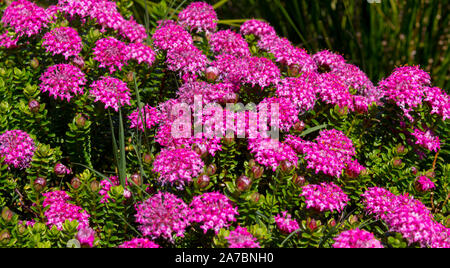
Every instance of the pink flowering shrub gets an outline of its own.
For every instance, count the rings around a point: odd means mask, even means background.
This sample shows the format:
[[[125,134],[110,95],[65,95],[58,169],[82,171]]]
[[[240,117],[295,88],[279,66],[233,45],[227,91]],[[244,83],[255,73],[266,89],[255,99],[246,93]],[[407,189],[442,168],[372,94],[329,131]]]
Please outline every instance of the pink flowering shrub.
[[[438,88],[424,66],[390,66],[394,70],[380,81],[373,81],[374,70],[353,64],[356,60],[327,48],[311,51],[280,35],[281,28],[272,26],[262,19],[220,18],[222,1],[215,6],[205,2],[190,1],[168,6],[168,1],[94,0],[68,0],[38,1],[16,0],[0,2],[0,247],[171,248],[252,248],[297,247],[354,248],[450,248],[449,216],[449,104],[448,89]],[[304,44],[321,38],[317,36],[304,36]],[[145,14],[139,12],[144,2],[149,5]],[[298,25],[300,34],[305,31],[304,25]]]

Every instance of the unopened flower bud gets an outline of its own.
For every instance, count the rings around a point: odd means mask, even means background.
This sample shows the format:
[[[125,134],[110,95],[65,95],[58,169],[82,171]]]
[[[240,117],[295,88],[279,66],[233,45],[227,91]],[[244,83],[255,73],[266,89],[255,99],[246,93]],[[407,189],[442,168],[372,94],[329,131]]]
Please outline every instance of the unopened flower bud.
[[[289,66],[289,76],[293,77],[297,77],[299,75],[300,71],[300,69],[298,65],[291,65],[293,66]]]
[[[45,188],[46,184],[46,179],[40,177],[36,179],[35,179],[34,183],[34,187],[35,191],[40,192]]]
[[[354,223],[358,222],[358,217],[354,215],[352,215],[349,219],[350,224],[356,224]]]
[[[75,122],[77,126],[77,127],[81,128],[85,126],[86,124],[86,119],[83,115],[79,114],[78,116],[77,114],[77,118]]]
[[[335,227],[336,225],[336,221],[334,218],[332,219],[328,222],[328,224],[330,227]]]
[[[219,71],[216,67],[208,67],[206,70],[206,78],[209,82],[213,82],[216,81],[217,77],[218,77]]]
[[[393,166],[396,167],[400,167],[402,164],[402,160],[399,158],[395,158],[393,161]]]
[[[239,177],[236,182],[237,189],[242,192],[247,190],[251,187],[252,181],[251,179],[244,175],[243,175]]]
[[[6,230],[1,231],[0,234],[0,242],[8,242],[11,236],[10,235],[9,231],[5,229]]]
[[[411,172],[414,176],[415,175],[419,172],[418,171],[417,167],[413,167],[415,166],[411,167]]]
[[[210,182],[210,177],[206,175],[200,175],[197,180],[197,185],[198,183],[199,188],[203,189],[209,186]]]
[[[257,179],[261,178],[264,172],[264,168],[261,166],[253,166],[252,169],[252,173],[254,178]]]
[[[54,172],[57,176],[62,177],[66,175],[66,174],[70,174],[71,172],[71,170],[69,169],[64,165],[60,163],[57,163],[54,168]]]
[[[98,181],[95,180],[91,182],[90,187],[93,192],[98,192],[100,185]]]
[[[86,227],[79,230],[76,236],[76,238],[80,243],[81,245],[85,245],[91,247],[93,246],[93,243],[95,239],[95,232],[92,228],[88,227]]]
[[[253,193],[250,198],[251,201],[255,203],[258,203],[260,199],[261,194],[260,196],[260,194],[256,192],[257,193]]]
[[[74,178],[73,177],[71,181],[71,185],[74,189],[78,189],[81,185],[81,182],[79,178],[75,177]]]
[[[37,69],[39,66],[39,62],[37,58],[33,58],[30,63],[30,64],[33,69]]]
[[[211,176],[215,174],[217,170],[217,168],[215,164],[210,164],[207,168],[207,175]]]
[[[138,186],[142,185],[142,176],[141,178],[140,174],[136,173],[131,176],[131,180],[134,184]]]
[[[9,208],[5,207],[2,210],[2,211],[1,215],[3,220],[7,222],[9,222],[12,218],[14,214],[13,213]]]
[[[300,187],[301,187],[305,185],[306,181],[305,177],[297,174],[294,174],[293,179],[294,184]]]
[[[425,176],[429,178],[435,178],[436,175],[434,171],[430,170],[431,171],[426,172]]]
[[[401,145],[398,145],[396,149],[397,154],[403,154],[405,151],[405,146]]]
[[[124,189],[123,196],[127,199],[129,199],[131,197],[131,193],[128,189]]]
[[[302,121],[298,121],[300,122],[296,122],[294,125],[294,130],[299,131],[297,132],[302,132],[305,128],[305,123]]]
[[[308,218],[307,221],[307,226],[311,231],[315,231],[317,228],[317,223],[314,219]]]
[[[151,163],[153,159],[151,154],[144,154],[143,159],[144,163],[147,164],[151,164]]]
[[[294,167],[292,163],[291,162],[287,160],[283,160],[280,165],[282,171],[285,172],[290,172],[293,168]]]
[[[40,103],[37,101],[33,99],[31,100],[30,100],[28,104],[29,110],[33,113],[38,113],[40,109]]]
[[[133,72],[129,72],[126,76],[128,82],[133,82],[134,80],[134,76]]]
[[[249,168],[251,168],[256,165],[256,161],[254,159],[250,159],[248,165]]]

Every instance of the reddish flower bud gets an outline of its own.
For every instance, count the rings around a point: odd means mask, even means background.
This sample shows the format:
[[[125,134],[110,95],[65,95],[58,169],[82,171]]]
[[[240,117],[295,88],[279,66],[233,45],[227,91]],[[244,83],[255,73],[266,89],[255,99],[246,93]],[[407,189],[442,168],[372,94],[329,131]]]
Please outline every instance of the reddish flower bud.
[[[83,115],[80,114],[76,116],[79,118],[77,118],[75,124],[76,122],[77,127],[81,128],[85,126],[87,120],[86,119]]]
[[[39,66],[39,62],[37,58],[33,58],[30,63],[30,64],[33,69],[37,69]]]
[[[430,170],[431,171],[426,172],[425,176],[429,178],[435,178],[435,176],[436,176],[434,171]]]
[[[289,71],[288,69],[289,75],[289,76],[293,77],[297,77],[299,75],[300,71],[300,69],[298,65],[293,65],[289,66]]]
[[[147,164],[151,164],[151,163],[153,159],[152,155],[148,154],[144,154],[143,159],[144,163]]]
[[[336,226],[336,222],[334,218],[330,220],[328,224],[329,224],[330,227],[335,227]]]
[[[399,158],[395,158],[393,161],[393,166],[396,167],[400,167],[402,164],[402,160]]]
[[[46,184],[46,179],[40,177],[38,178],[34,181],[34,189],[38,192],[40,192],[45,188]]]
[[[208,67],[206,70],[206,78],[209,82],[213,82],[216,81],[217,77],[218,77],[219,71],[216,67]]]
[[[260,199],[261,194],[260,196],[260,194],[256,192],[257,193],[253,193],[250,198],[251,201],[255,203],[258,203]]]
[[[91,182],[90,187],[93,192],[98,192],[100,185],[98,181],[95,180]]]
[[[205,175],[200,175],[197,180],[197,183],[201,189],[203,189],[207,187],[210,183],[210,179],[209,176]]]
[[[31,100],[30,100],[28,104],[29,110],[33,113],[38,113],[40,109],[40,103],[37,101],[33,99]]]
[[[302,132],[305,128],[306,125],[305,124],[303,121],[298,121],[300,122],[296,122],[294,125],[294,130],[299,131],[297,132]]]
[[[290,172],[293,168],[294,167],[292,163],[291,162],[287,160],[283,160],[280,165],[282,171],[285,172]]]
[[[71,170],[69,169],[64,165],[60,163],[57,163],[54,168],[54,173],[58,176],[62,177],[66,175],[66,174],[70,174],[71,172]]]
[[[403,154],[405,151],[405,146],[401,145],[398,145],[396,149],[397,154]]]
[[[254,159],[250,159],[248,165],[249,168],[251,168],[256,165],[256,161]]]
[[[0,231],[0,242],[8,242],[11,236],[10,235],[9,231],[5,229],[5,231],[4,229],[1,233]]]
[[[294,174],[293,179],[294,184],[300,187],[304,186],[306,182],[306,180],[304,176],[301,176],[297,174]]]
[[[261,166],[253,166],[252,169],[252,173],[254,178],[257,179],[261,178],[264,172],[264,168]]]
[[[316,230],[318,226],[317,227],[317,223],[314,219],[308,218],[307,221],[307,226],[311,231],[315,231]]]
[[[78,189],[81,185],[81,182],[79,178],[75,177],[74,178],[73,177],[71,181],[71,185],[74,189]]]
[[[142,176],[141,178],[140,174],[136,173],[131,176],[131,180],[134,184],[138,186],[142,185]]]
[[[247,190],[251,187],[252,181],[252,180],[244,175],[243,175],[239,177],[236,182],[236,187],[237,185],[238,190],[242,192]]]
[[[210,164],[207,168],[207,175],[211,176],[215,174],[217,170],[216,165],[214,164]]]
[[[7,222],[9,222],[12,218],[14,214],[13,213],[9,208],[5,207],[2,210],[2,211],[1,215],[3,220]]]
[[[418,169],[417,168],[413,166],[412,168],[411,166],[411,172],[414,176],[415,175],[418,173]]]

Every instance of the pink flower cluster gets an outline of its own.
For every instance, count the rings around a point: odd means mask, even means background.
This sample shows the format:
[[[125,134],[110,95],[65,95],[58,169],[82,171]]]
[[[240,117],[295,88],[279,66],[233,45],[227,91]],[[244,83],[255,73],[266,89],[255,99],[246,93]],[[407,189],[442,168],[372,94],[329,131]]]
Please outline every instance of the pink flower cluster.
[[[343,191],[340,187],[331,182],[332,183],[322,183],[319,185],[315,185],[311,184],[303,187],[301,196],[305,197],[306,207],[309,208],[313,208],[320,211],[335,211],[341,212],[346,205],[349,201],[348,197]]]
[[[107,76],[103,76],[100,80],[94,81],[91,86],[90,94],[95,97],[95,102],[99,101],[105,104],[105,110],[109,107],[113,108],[117,112],[119,108],[126,104],[130,105],[131,95],[130,91],[127,87],[127,84],[119,79]]]
[[[160,174],[159,180],[163,185],[168,183],[172,185],[176,184],[179,187],[184,187],[187,183],[191,182],[193,178],[197,177],[202,171],[205,164],[204,164],[199,155],[195,152],[189,149],[183,148],[176,149],[168,150],[163,150],[160,154],[156,156],[153,166],[154,166],[153,171]]]
[[[322,73],[317,80],[317,93],[320,99],[324,102],[328,104],[337,105],[341,108],[349,107],[350,111],[354,109],[352,96],[349,91],[348,87],[339,77],[334,74],[330,73]]]
[[[100,182],[100,187],[99,193],[102,197],[102,200],[101,198],[100,203],[109,203],[110,196],[108,194],[112,187],[120,185],[120,183],[117,176],[113,176],[108,179],[105,179]]]
[[[159,248],[161,247],[152,241],[146,238],[134,238],[133,240],[127,241],[122,244],[117,247],[119,248]]]
[[[418,243],[423,247],[435,247],[450,248],[450,229],[434,221],[434,217],[424,204],[406,194],[397,196],[383,188],[371,187],[362,195],[364,199],[363,202],[368,213],[373,214],[378,218],[384,220],[389,227],[390,231],[400,233],[410,243]]]
[[[153,106],[145,105],[139,112],[139,109],[133,111],[129,117],[131,124],[130,128],[136,128],[136,127],[143,131],[145,131],[145,129],[150,129],[158,124],[160,120],[160,113],[157,108],[151,107]],[[145,128],[144,126],[142,118],[145,122]]]
[[[168,51],[167,56],[167,68],[172,71],[179,72],[183,75],[188,74],[200,74],[206,70],[208,60],[206,56],[198,48],[193,45],[187,45],[174,48]]]
[[[161,237],[173,242],[173,234],[179,237],[184,237],[185,228],[189,226],[189,207],[180,199],[170,193],[165,193],[159,192],[137,206],[136,222],[140,224],[138,228],[144,236],[148,236],[154,239]]]
[[[449,118],[450,118],[450,98],[448,94],[443,90],[437,87],[425,87],[425,94],[426,96],[424,100],[430,104],[432,108],[431,114],[437,114],[441,116],[444,121]]]
[[[269,125],[275,125],[284,131],[288,132],[293,127],[295,123],[300,122],[298,117],[299,111],[296,105],[287,98],[272,97],[263,99],[258,105],[259,116],[261,116],[262,111],[265,110],[267,114],[268,122]],[[272,110],[273,107],[276,110]],[[276,112],[276,115],[272,114]]]
[[[236,33],[231,30],[223,30],[212,34],[210,38],[210,44],[212,51],[218,54],[222,54],[223,53],[231,55],[238,57],[249,57],[251,54],[249,49],[248,44],[244,38],[240,34]]]
[[[155,53],[150,46],[147,45],[142,43],[132,43],[128,45],[129,56],[127,58],[135,60],[139,63],[137,64],[145,63],[149,66],[152,66],[155,60]]]
[[[82,245],[86,245],[90,247],[93,247],[93,243],[95,239],[95,232],[92,228],[88,227],[84,227],[84,228],[79,229],[78,234],[77,232],[76,238],[80,243]]]
[[[343,132],[334,129],[330,130],[321,131],[318,137],[315,139],[316,143],[302,140],[301,138],[292,135],[288,135],[286,138],[285,143],[289,145],[299,153],[304,154],[304,158],[308,163],[307,168],[314,169],[317,175],[321,170],[325,175],[335,176],[339,178],[343,169],[347,166],[351,168],[355,168],[360,171],[362,170],[362,166],[354,166],[355,163],[352,163],[352,159],[356,154],[353,143]]]
[[[26,132],[19,130],[12,130],[10,131],[5,131],[0,137],[0,158],[4,158],[3,160],[8,166],[12,167],[19,169],[24,169],[29,167],[33,157],[35,149],[35,144],[33,140]]]
[[[68,27],[60,27],[54,29],[43,36],[43,46],[47,52],[52,52],[53,55],[58,54],[62,54],[66,60],[70,57],[79,55],[83,47],[82,40],[78,33],[75,29]]]
[[[263,21],[252,19],[253,20],[248,20],[241,25],[240,30],[241,34],[245,35],[249,35],[252,34],[257,37],[262,38],[268,36],[272,36],[276,35],[276,32],[274,28],[267,23]]]
[[[200,227],[204,232],[206,234],[208,230],[214,230],[217,235],[221,228],[228,228],[232,222],[236,221],[235,215],[238,215],[238,210],[226,196],[218,192],[211,192],[209,193],[205,193],[199,196],[195,196],[192,201],[190,205],[190,222],[203,223]]]
[[[73,95],[80,95],[84,93],[83,87],[87,81],[83,72],[79,68],[69,64],[57,64],[47,68],[47,70],[41,75],[40,79],[41,81],[40,88],[43,92],[47,92],[56,99],[59,97],[62,100],[66,99],[69,103]]]
[[[298,77],[289,77],[282,79],[280,83],[277,85],[277,89],[276,94],[281,97],[289,98],[298,108],[301,112],[305,112],[310,110],[314,107],[316,99],[316,86],[315,82],[318,76],[314,73],[304,73]]]
[[[115,72],[117,67],[120,71],[124,65],[126,65],[129,59],[130,55],[128,46],[124,43],[120,41],[113,37],[108,37],[98,40],[96,43],[96,45],[93,50],[94,55],[94,59],[100,62],[99,67],[109,68],[110,73]]]
[[[342,232],[339,236],[334,239],[335,243],[333,244],[333,248],[384,248],[379,240],[376,239],[372,233],[357,228],[355,229]]]
[[[429,129],[428,131],[424,132],[418,129],[414,129],[414,132],[410,134],[416,138],[416,144],[417,144],[431,151],[435,151],[436,152],[440,150],[440,142],[439,137],[433,135]]]
[[[132,42],[141,42],[147,38],[146,29],[131,18],[127,20],[120,14],[117,8],[117,4],[115,2],[106,0],[58,0],[57,9],[73,17],[76,15],[80,17],[84,21],[88,18],[96,21],[102,27],[102,31],[106,31],[107,28],[117,31],[119,35],[123,36]]]
[[[435,184],[429,178],[425,176],[421,176],[416,179],[415,184],[416,189],[421,192],[425,192],[427,191],[435,188]]]
[[[238,226],[235,230],[231,231],[229,236],[225,237],[228,240],[229,244],[229,248],[260,248],[260,246],[256,238],[251,235],[245,227]]]
[[[222,83],[212,84],[202,81],[189,81],[180,86],[177,92],[178,99],[181,103],[185,103],[189,104],[193,109],[194,98],[201,96],[202,98],[202,104],[217,103],[223,103],[231,99],[236,97],[235,90],[236,92],[236,87],[230,83]]]
[[[17,46],[18,39],[19,39],[18,37],[14,39],[15,38],[11,36],[6,32],[7,33],[0,34],[0,47],[3,47],[7,49],[14,48]]]
[[[249,139],[248,148],[252,154],[254,154],[256,162],[264,166],[269,167],[274,171],[284,162],[288,165],[296,167],[298,162],[298,158],[295,152],[291,147],[286,144],[274,139],[268,138],[258,138],[256,139]]]
[[[275,85],[280,81],[281,73],[278,67],[270,60],[266,58],[260,57],[251,57],[247,59],[248,67],[248,72],[246,77],[244,77],[244,82],[253,86],[258,85],[263,89],[271,85]]]
[[[5,10],[1,19],[1,22],[6,26],[13,28],[18,37],[26,35],[26,36],[30,37],[39,33],[43,28],[47,27],[49,20],[45,9],[40,7],[34,3],[24,0],[18,0],[11,3]]]
[[[47,219],[47,224],[49,227],[56,226],[58,230],[62,230],[63,225],[66,220],[72,221],[75,220],[79,223],[78,230],[84,229],[89,227],[89,217],[91,216],[80,207],[73,204],[69,203],[70,197],[65,191],[53,191],[55,192],[42,193],[45,198],[43,203],[43,207],[46,208],[44,214]]]
[[[283,233],[288,234],[289,234],[299,229],[300,228],[298,223],[295,219],[293,220],[291,215],[286,212],[288,211],[283,211],[281,217],[280,214],[277,214],[274,218],[277,226]]]
[[[409,114],[413,108],[418,107],[423,101],[425,89],[431,84],[431,79],[429,74],[422,70],[421,70],[419,66],[405,66],[396,68],[389,77],[379,82],[379,88],[383,91],[386,98],[392,101],[403,110],[405,116],[413,122],[412,116]]]
[[[191,34],[185,30],[180,26],[176,24],[172,21],[165,21],[159,25],[156,30],[152,37],[154,46],[162,50],[171,50],[177,47],[186,47],[194,44]]]
[[[191,31],[196,31],[197,33],[204,32],[208,33],[216,31],[218,18],[216,13],[213,7],[207,3],[201,2],[193,2],[178,14],[179,24]]]

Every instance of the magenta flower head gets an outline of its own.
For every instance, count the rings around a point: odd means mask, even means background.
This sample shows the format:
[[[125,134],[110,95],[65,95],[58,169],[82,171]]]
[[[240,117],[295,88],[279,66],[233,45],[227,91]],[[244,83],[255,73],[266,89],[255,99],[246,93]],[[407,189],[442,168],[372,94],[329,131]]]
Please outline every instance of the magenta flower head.
[[[196,31],[197,33],[204,32],[208,33],[216,31],[218,18],[216,13],[213,7],[205,2],[193,2],[178,14],[179,24],[191,31]]]
[[[180,237],[184,237],[185,228],[189,226],[189,210],[187,205],[173,194],[168,193],[159,192],[142,203],[136,206],[137,213],[136,216],[136,222],[140,224],[138,228],[144,236],[148,236],[154,239],[161,237],[173,242],[173,235]]]
[[[89,227],[89,219],[90,215],[84,211],[81,207],[75,205],[68,202],[70,199],[69,195],[64,191],[53,191],[55,192],[42,193],[45,198],[43,203],[43,207],[46,208],[44,215],[47,219],[47,224],[49,227],[56,226],[58,230],[62,230],[63,223],[67,220],[72,221],[77,220],[79,224],[78,226],[78,230]]]
[[[440,148],[440,141],[439,137],[433,135],[429,129],[425,132],[424,132],[418,129],[414,129],[414,132],[410,134],[416,138],[416,144],[417,144],[431,151],[435,151],[436,153]]]
[[[297,166],[298,158],[294,150],[288,145],[273,139],[269,138],[263,139],[259,138],[257,139],[249,139],[248,147],[251,153],[255,155],[255,160],[260,164],[267,167],[271,167],[274,172],[283,162],[287,162],[293,166]]]
[[[185,184],[189,183],[203,171],[204,163],[201,159],[199,155],[195,152],[189,149],[183,148],[178,148],[180,149],[164,150],[159,154],[157,155],[153,164],[154,166],[153,171],[160,174],[159,180],[163,185],[168,183],[172,185],[176,184],[178,187],[183,188]]]
[[[160,248],[160,246],[156,244],[152,241],[146,238],[135,238],[133,239],[125,242],[119,246],[117,247],[120,248]]]
[[[7,49],[13,48],[17,47],[17,43],[19,38],[15,38],[9,35],[8,32],[6,32],[0,35],[0,47],[3,47]]]
[[[47,69],[41,76],[40,80],[42,81],[40,87],[43,92],[47,92],[56,99],[59,97],[62,100],[66,99],[68,102],[76,95],[82,95],[84,92],[83,87],[87,81],[83,72],[79,68],[69,64],[58,64],[48,67]]]
[[[64,56],[66,60],[70,57],[79,55],[83,47],[81,38],[76,30],[72,28],[68,27],[61,27],[53,29],[52,31],[46,33],[43,38],[43,46],[47,52],[51,52],[53,55],[60,54]]]
[[[96,43],[96,45],[93,50],[94,58],[96,60],[100,63],[99,67],[109,68],[110,73],[114,73],[117,69],[121,70],[122,67],[127,64],[130,56],[128,46],[124,43],[112,37],[108,37],[98,40]]]
[[[57,163],[54,168],[54,171],[57,176],[65,176],[66,174],[68,175],[72,173],[72,171],[64,165],[60,163]]]
[[[262,38],[268,36],[276,36],[276,32],[275,29],[266,22],[258,20],[252,19],[253,20],[248,20],[241,25],[240,30],[241,34],[245,35],[249,35],[252,34],[257,37]]]
[[[86,227],[78,230],[78,232],[76,236],[76,238],[80,243],[81,245],[85,245],[91,247],[93,247],[93,243],[95,239],[95,232],[92,228],[88,227]]]
[[[415,188],[420,192],[426,192],[430,190],[435,188],[435,184],[427,177],[425,176],[421,176],[417,178],[415,182]]]
[[[145,129],[150,129],[155,126],[160,122],[161,117],[160,113],[157,108],[152,107],[148,105],[145,105],[139,112],[139,109],[133,111],[129,117],[131,124],[130,128],[136,128],[136,127],[143,131],[145,131]],[[145,122],[145,128],[144,126],[142,118]]]
[[[232,222],[236,221],[235,215],[238,215],[238,210],[226,196],[220,193],[216,192],[209,193],[205,193],[199,196],[195,196],[192,201],[190,205],[190,222],[203,223],[200,227],[204,232],[206,234],[208,230],[214,230],[217,235],[222,228],[228,228]]]
[[[228,240],[229,244],[229,248],[260,248],[260,246],[256,238],[252,236],[252,234],[248,232],[247,228],[239,226],[235,229],[235,230],[231,231],[229,236],[225,237]]]
[[[155,53],[152,49],[152,48],[145,44],[141,43],[133,43],[128,45],[129,53],[129,59],[131,59],[136,60],[139,64],[144,63],[146,63],[149,67],[152,66],[155,60]]]
[[[340,55],[327,50],[323,50],[313,55],[313,59],[317,65],[320,73],[327,73],[343,67],[343,65],[347,63],[346,62],[343,56]]]
[[[278,67],[270,60],[266,58],[255,57],[247,58],[248,64],[248,75],[245,79],[245,82],[253,86],[258,85],[263,89],[268,86],[277,84],[280,81],[281,73]]]
[[[284,79],[277,85],[277,89],[276,93],[279,97],[283,97],[288,98],[303,112],[310,110],[314,107],[316,99],[316,86],[315,82],[318,76],[314,73],[304,73],[299,77],[288,77]]]
[[[12,166],[18,169],[25,169],[29,167],[33,157],[35,149],[35,144],[33,140],[26,132],[19,130],[10,130],[12,131],[7,131],[0,135],[0,158],[4,158],[4,163],[11,167]]]
[[[265,111],[267,116],[269,125],[274,125],[278,126],[282,130],[288,132],[299,120],[298,116],[300,112],[297,107],[290,99],[286,98],[270,97],[262,100],[258,105],[258,110],[260,115]],[[275,120],[275,117],[278,117],[278,120]],[[273,116],[275,112],[276,116]]]
[[[16,33],[19,37],[26,35],[26,36],[30,37],[39,33],[41,29],[46,27],[48,23],[48,17],[45,9],[40,7],[34,3],[24,0],[18,0],[12,2],[5,10],[1,19],[3,25],[13,28]]]
[[[322,183],[319,185],[315,185],[311,184],[303,187],[303,191],[300,196],[305,197],[306,207],[309,208],[313,208],[320,211],[336,211],[340,212],[346,206],[349,201],[348,196],[344,193],[340,187],[331,182],[332,183]]]
[[[119,108],[126,104],[130,105],[131,95],[130,91],[127,87],[126,83],[116,78],[111,77],[107,76],[103,76],[101,79],[96,81],[92,83],[91,88],[90,94],[95,97],[95,102],[99,101],[105,104],[105,110],[109,107],[113,108],[117,112]]]
[[[337,105],[341,108],[349,107],[350,111],[354,109],[352,96],[349,91],[349,86],[343,82],[342,78],[332,73],[322,73],[317,80],[317,85],[316,89],[320,100],[328,104]]]
[[[425,87],[425,94],[426,96],[425,101],[429,103],[429,104],[432,108],[431,114],[437,114],[441,116],[444,121],[449,118],[450,118],[450,98],[448,94],[443,90],[437,87]]]
[[[356,228],[356,229],[346,231],[342,232],[339,236],[334,239],[335,243],[333,244],[333,248],[383,248],[381,242],[376,239],[372,233]]]
[[[299,229],[300,228],[298,223],[295,219],[293,220],[291,215],[286,212],[288,211],[284,211],[283,210],[282,215],[278,214],[274,218],[277,226],[283,233],[288,234],[289,234]]]
[[[210,43],[212,51],[218,54],[226,53],[227,54],[239,57],[247,57],[251,55],[248,45],[246,41],[241,35],[230,30],[223,30],[212,34],[210,38]]]
[[[162,21],[155,31],[152,37],[154,46],[159,49],[164,50],[170,50],[177,47],[185,47],[194,44],[192,37],[184,28],[176,24],[172,21]]]
[[[124,37],[126,37],[129,41],[134,42],[142,42],[146,39],[148,38],[145,27],[142,25],[138,23],[131,17],[129,20],[122,20],[122,22],[120,26],[119,27],[119,34]]]
[[[167,66],[169,70],[173,71],[177,71],[181,74],[200,74],[205,71],[208,61],[207,57],[198,48],[193,45],[186,46],[178,47],[172,49],[168,51],[167,56]]]

